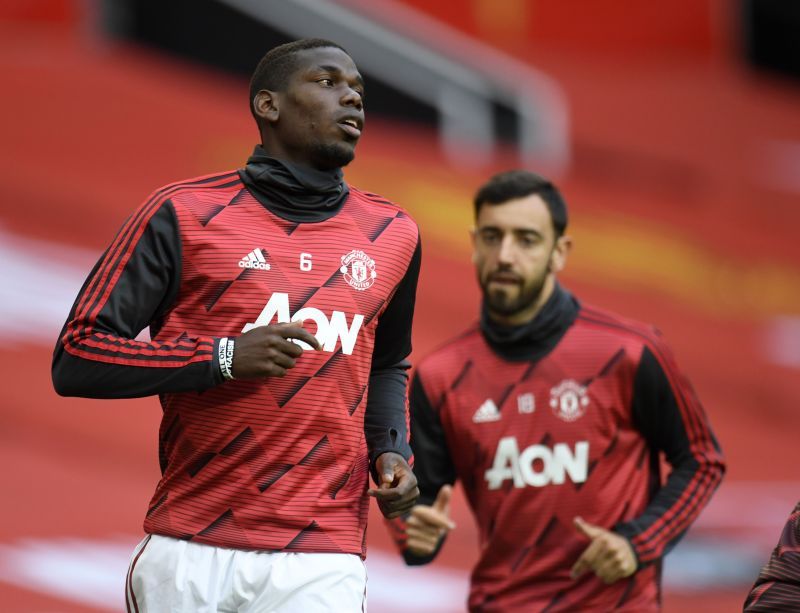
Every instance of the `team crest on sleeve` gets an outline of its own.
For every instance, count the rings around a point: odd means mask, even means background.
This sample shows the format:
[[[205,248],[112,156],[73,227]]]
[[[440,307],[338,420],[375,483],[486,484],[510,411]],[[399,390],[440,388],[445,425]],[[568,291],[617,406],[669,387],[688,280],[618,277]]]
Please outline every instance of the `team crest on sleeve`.
[[[559,385],[552,388],[550,394],[550,405],[554,413],[563,420],[569,422],[575,421],[584,415],[589,402],[589,398],[587,394],[586,387],[573,380],[563,380]]]
[[[373,285],[377,275],[375,268],[375,261],[364,252],[360,250],[354,250],[341,257],[341,265],[340,270],[346,282],[352,287],[357,290],[362,291],[367,289]]]

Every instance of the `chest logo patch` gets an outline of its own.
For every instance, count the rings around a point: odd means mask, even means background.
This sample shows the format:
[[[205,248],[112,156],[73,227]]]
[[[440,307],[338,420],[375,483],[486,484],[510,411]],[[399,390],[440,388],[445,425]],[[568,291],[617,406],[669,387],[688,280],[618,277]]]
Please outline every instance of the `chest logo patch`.
[[[256,248],[241,259],[238,264],[239,267],[249,269],[266,270],[270,270],[270,264],[266,262],[266,259],[261,248]]]
[[[586,387],[573,380],[563,380],[559,385],[552,388],[550,394],[550,405],[555,415],[565,421],[570,422],[575,421],[584,415],[589,402],[589,398],[586,391]]]
[[[487,399],[477,410],[474,414],[472,420],[475,423],[483,423],[497,421],[501,419],[501,414],[492,399]]]
[[[533,393],[525,393],[517,396],[517,401],[518,413],[523,414],[529,414],[534,413],[535,409],[535,397]]]
[[[341,257],[341,265],[340,270],[346,282],[356,290],[363,291],[367,289],[373,285],[377,275],[375,268],[375,261],[369,257],[366,253],[360,250],[353,250]]]

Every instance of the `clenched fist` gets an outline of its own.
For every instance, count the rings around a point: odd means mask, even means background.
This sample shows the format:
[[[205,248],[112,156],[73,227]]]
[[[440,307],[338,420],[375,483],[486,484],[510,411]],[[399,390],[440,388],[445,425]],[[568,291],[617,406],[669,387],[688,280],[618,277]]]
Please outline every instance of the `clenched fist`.
[[[303,341],[318,351],[321,347],[315,336],[296,323],[283,323],[253,328],[235,339],[235,345],[232,368],[232,374],[235,379],[255,379],[269,377],[284,377],[288,370],[294,367],[303,350],[298,344],[290,341],[295,340]]]

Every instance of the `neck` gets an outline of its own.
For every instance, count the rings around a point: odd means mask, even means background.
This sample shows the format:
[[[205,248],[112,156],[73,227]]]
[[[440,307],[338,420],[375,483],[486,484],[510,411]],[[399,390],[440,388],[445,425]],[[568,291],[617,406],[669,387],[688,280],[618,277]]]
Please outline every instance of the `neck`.
[[[342,207],[349,193],[349,188],[343,180],[341,169],[322,171],[281,159],[271,157],[262,147],[258,145],[240,175],[251,194],[273,213],[288,220],[296,222],[319,222],[336,214]]]
[[[491,317],[484,301],[481,316],[480,327],[483,336],[493,351],[505,359],[513,361],[522,360],[538,360],[552,350],[574,321],[579,311],[579,304],[570,293],[554,283],[554,287],[545,303],[531,320],[514,325],[504,325]]]
[[[280,162],[294,166],[304,168],[315,170],[319,170],[306,160],[300,158],[284,148],[284,147],[267,139],[263,139],[257,151],[261,154]]]

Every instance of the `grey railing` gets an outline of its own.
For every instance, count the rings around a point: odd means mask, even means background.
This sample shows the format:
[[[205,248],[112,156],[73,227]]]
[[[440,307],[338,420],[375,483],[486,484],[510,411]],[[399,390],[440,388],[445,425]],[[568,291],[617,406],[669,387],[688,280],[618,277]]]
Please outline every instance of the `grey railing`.
[[[320,37],[341,42],[356,59],[361,70],[438,111],[441,142],[449,156],[457,162],[476,165],[490,162],[498,143],[495,115],[498,106],[509,109],[516,118],[516,141],[523,162],[542,168],[551,175],[559,175],[569,162],[569,123],[565,98],[557,84],[545,74],[408,7],[391,0],[373,1],[371,6],[380,7],[380,17],[366,17],[367,11],[359,9],[359,0],[350,0],[344,4],[325,0],[217,0],[222,3],[287,34],[298,37]],[[421,41],[436,41],[432,45]]]

